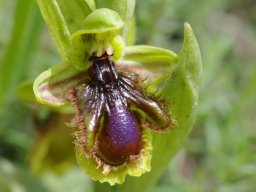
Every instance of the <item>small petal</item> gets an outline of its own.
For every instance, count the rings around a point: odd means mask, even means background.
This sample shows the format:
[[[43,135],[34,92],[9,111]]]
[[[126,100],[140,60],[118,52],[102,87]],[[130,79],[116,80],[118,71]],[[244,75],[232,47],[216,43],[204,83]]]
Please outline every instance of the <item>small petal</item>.
[[[162,77],[166,77],[166,78],[170,77],[171,73],[176,66],[176,64],[179,60],[177,55],[174,53],[168,50],[156,47],[150,46],[139,45],[137,46],[129,46],[125,47],[124,51],[124,55],[122,59],[117,62],[118,66],[116,67],[121,70],[127,70],[127,69],[136,73],[140,75],[142,78],[149,79],[151,84],[160,79],[162,79]]]
[[[36,98],[40,103],[49,105],[50,106],[56,106],[54,107],[62,106],[66,104],[66,99],[68,91],[73,88],[77,86],[83,82],[88,78],[86,73],[84,71],[80,71],[73,67],[69,65],[65,64],[60,64],[62,65],[57,65],[47,70],[41,74],[37,77],[34,83],[33,88]]]
[[[68,99],[74,108],[76,113],[76,115],[72,121],[70,125],[78,128],[75,133],[76,140],[77,144],[82,145],[86,154],[86,155],[90,155],[92,149],[95,143],[95,136],[100,124],[100,119],[103,113],[105,101],[101,98],[102,96],[101,94],[93,89],[89,85],[83,84],[76,88],[71,90],[68,95]]]
[[[133,81],[138,83],[134,85],[130,78],[127,78],[127,77],[123,75],[121,81],[120,79],[120,83],[121,87],[120,88],[123,95],[128,94],[130,98],[132,98],[131,104],[132,103],[131,107],[132,111],[138,113],[141,118],[140,123],[145,123],[148,128],[155,131],[165,131],[170,129],[176,127],[176,121],[172,114],[171,113],[168,108],[169,104],[166,100],[162,100],[156,93],[152,94],[147,92],[149,91],[145,89],[143,90],[144,86],[142,82],[139,80],[135,78]],[[140,87],[139,89],[137,88]]]
[[[175,120],[170,112],[162,106],[160,108],[159,103],[161,104],[161,102],[157,102],[152,99],[149,99],[141,97],[137,97],[136,100],[136,105],[134,109],[136,111],[143,117],[143,119],[148,127],[152,130],[157,131],[165,131],[172,128],[176,127],[176,120]],[[169,105],[166,103],[162,103],[163,106],[164,104],[167,106]]]

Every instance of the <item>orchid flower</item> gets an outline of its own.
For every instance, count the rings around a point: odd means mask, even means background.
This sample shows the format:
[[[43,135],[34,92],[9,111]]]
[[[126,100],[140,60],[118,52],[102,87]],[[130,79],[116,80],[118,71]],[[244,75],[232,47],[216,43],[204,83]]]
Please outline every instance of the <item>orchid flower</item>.
[[[166,135],[173,137],[180,132],[184,132],[183,137],[178,137],[175,145],[180,146],[190,130],[194,117],[197,101],[197,92],[201,71],[201,63],[199,50],[191,28],[188,24],[185,24],[185,37],[184,46],[179,56],[168,50],[156,47],[143,45],[128,46],[130,35],[132,18],[135,1],[88,1],[67,2],[48,0],[38,0],[38,4],[49,27],[50,31],[63,59],[63,64],[56,65],[39,75],[34,82],[33,88],[37,102],[56,108],[73,110],[75,114],[69,125],[74,128],[76,159],[81,168],[95,180],[111,183],[111,185],[123,183],[127,174],[133,176],[140,176],[151,169],[151,163],[152,153],[159,152],[159,149],[152,148],[152,132],[163,132],[159,137],[163,136],[163,141],[168,139],[164,137],[164,132],[168,131]],[[166,150],[167,155],[172,153],[159,144],[160,152]],[[177,150],[177,147],[169,150]]]

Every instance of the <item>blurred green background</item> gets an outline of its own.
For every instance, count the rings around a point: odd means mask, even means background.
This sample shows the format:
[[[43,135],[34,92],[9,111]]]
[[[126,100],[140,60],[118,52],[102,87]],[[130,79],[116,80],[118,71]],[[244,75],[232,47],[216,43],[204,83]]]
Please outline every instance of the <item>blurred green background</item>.
[[[256,134],[255,130],[256,114],[256,0],[169,0],[138,0],[136,6],[137,44],[148,44],[166,48],[178,52],[182,46],[183,30],[183,24],[186,20],[192,25],[201,49],[204,68],[199,97],[198,115],[192,132],[184,147],[169,164],[156,186],[156,192],[240,192],[251,192],[256,191]],[[64,174],[47,171],[38,176],[31,172],[31,159],[33,146],[41,140],[50,127],[57,126],[56,119],[64,124],[69,121],[70,117],[61,117],[45,108],[30,103],[17,98],[16,89],[21,82],[33,79],[44,70],[53,65],[62,62],[53,43],[34,0],[0,0],[0,145],[0,192],[7,192],[39,191],[46,192],[70,191],[77,192],[84,191],[88,192],[93,191],[93,185],[89,178],[78,168],[73,166]],[[72,164],[73,158],[68,159],[68,155],[73,154],[72,150],[62,159],[55,159],[53,163],[58,163],[64,159]],[[65,169],[71,165],[64,164]]]

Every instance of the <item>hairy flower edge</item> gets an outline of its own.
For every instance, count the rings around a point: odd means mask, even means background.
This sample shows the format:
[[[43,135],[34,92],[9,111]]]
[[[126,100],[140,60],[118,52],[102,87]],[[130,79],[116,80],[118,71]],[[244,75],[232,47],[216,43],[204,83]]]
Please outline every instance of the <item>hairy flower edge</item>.
[[[147,127],[143,127],[142,136],[143,143],[143,147],[140,153],[138,158],[131,162],[128,162],[122,165],[118,166],[113,166],[104,164],[100,165],[97,161],[97,157],[94,155],[90,156],[86,155],[83,150],[83,146],[76,142],[75,145],[75,150],[77,162],[79,166],[83,168],[84,172],[90,175],[93,180],[98,181],[102,183],[107,181],[110,185],[121,184],[125,181],[126,174],[133,176],[139,177],[146,172],[149,172],[151,168],[150,164],[152,151],[152,137],[150,132]]]

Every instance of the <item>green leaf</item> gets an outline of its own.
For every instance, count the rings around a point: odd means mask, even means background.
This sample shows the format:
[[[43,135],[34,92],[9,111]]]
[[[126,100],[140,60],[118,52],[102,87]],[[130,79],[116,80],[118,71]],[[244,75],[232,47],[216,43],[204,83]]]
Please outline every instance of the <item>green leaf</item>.
[[[178,67],[174,70],[171,78],[167,80],[164,86],[161,91],[161,95],[170,102],[170,110],[173,114],[177,122],[178,127],[171,132],[163,135],[155,135],[154,140],[153,147],[154,147],[152,163],[152,173],[149,174],[147,179],[153,186],[157,180],[157,179],[173,157],[183,145],[185,141],[191,130],[194,120],[196,116],[196,112],[198,100],[198,88],[201,77],[202,69],[202,64],[199,46],[192,30],[192,29],[188,23],[185,23],[184,30],[184,44],[182,49],[179,54],[180,61],[179,59]],[[150,186],[147,186],[147,190],[150,191]],[[165,150],[168,148],[170,150]]]
[[[52,37],[63,59],[66,59],[67,55],[67,50],[71,45],[71,34],[80,28],[83,20],[92,10],[93,6],[94,6],[93,1],[88,1],[89,3],[88,5],[86,1],[82,0],[71,1],[65,0],[37,0],[38,5],[45,20],[47,24]]]
[[[40,36],[41,29],[43,22],[39,11],[36,6],[36,4],[33,0],[29,0],[25,3],[21,1],[17,1],[14,20],[14,24],[12,32],[10,37],[10,41],[1,61],[0,62],[0,113],[4,108],[4,103],[6,103],[12,99],[15,92],[15,87],[17,86],[18,82],[25,78],[28,73],[27,69],[31,63],[30,61],[31,57],[36,49],[35,48],[36,45]]]

